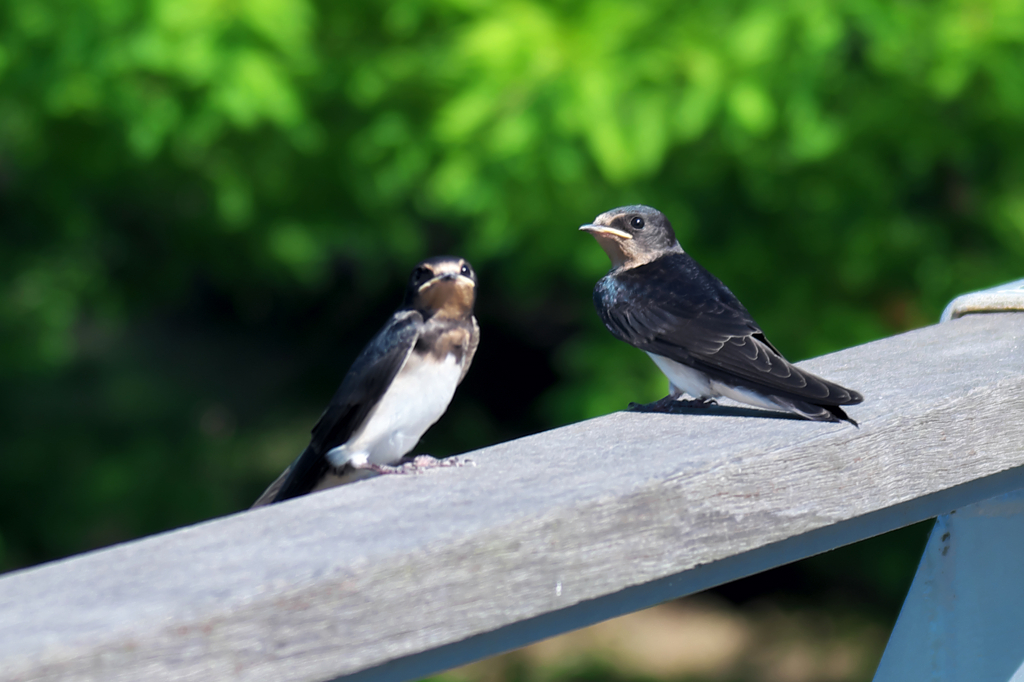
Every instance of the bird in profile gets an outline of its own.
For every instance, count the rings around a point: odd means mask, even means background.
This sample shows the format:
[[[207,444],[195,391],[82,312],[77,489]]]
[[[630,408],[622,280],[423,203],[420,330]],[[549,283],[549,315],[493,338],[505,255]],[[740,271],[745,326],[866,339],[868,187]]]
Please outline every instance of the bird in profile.
[[[598,216],[594,221],[579,228],[592,234],[611,260],[612,270],[595,285],[594,302],[602,321],[615,337],[645,351],[669,380],[669,395],[657,402],[631,408],[646,411],[669,411],[678,403],[702,407],[723,396],[750,405],[793,413],[809,420],[856,423],[840,406],[857,404],[864,400],[860,394],[792,365],[773,346],[747,310],[722,282],[708,272],[682,249],[667,218],[656,209],[638,204],[614,209]],[[683,393],[693,396],[694,400],[682,400]]]
[[[311,441],[303,452],[260,497],[252,507],[274,503],[377,474],[408,473],[431,467],[463,464],[456,458],[439,460],[425,454],[406,461],[405,456],[426,432],[444,413],[471,364],[479,341],[479,328],[473,313],[478,279],[469,263],[459,257],[439,256],[418,263],[410,277],[403,303],[360,353],[312,431]]]

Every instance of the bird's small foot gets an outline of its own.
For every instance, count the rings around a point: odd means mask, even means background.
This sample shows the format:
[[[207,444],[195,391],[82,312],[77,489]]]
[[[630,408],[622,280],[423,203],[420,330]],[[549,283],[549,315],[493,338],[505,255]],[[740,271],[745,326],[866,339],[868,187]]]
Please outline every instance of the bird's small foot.
[[[658,400],[650,403],[644,404],[633,402],[629,403],[628,411],[641,412],[670,412],[673,406],[677,401],[670,395]]]
[[[434,468],[470,466],[477,466],[473,460],[463,457],[451,457],[439,459],[429,455],[418,455],[414,457],[405,459],[402,463],[393,466],[369,463],[364,467],[379,474],[418,474]]]
[[[671,413],[676,411],[681,407],[703,408],[718,405],[714,399],[677,399],[670,395],[648,404],[630,403],[628,407],[628,411],[639,412],[662,413]]]
[[[475,461],[468,457],[452,456],[444,458],[437,458],[424,454],[415,456],[408,462],[424,468],[477,466]]]

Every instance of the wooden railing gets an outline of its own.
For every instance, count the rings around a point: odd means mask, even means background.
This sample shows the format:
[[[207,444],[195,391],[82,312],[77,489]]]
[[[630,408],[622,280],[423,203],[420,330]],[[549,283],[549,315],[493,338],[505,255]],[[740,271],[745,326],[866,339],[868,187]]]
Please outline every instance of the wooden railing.
[[[680,415],[617,413],[470,453],[478,466],[366,481],[6,575],[0,581],[0,680],[406,680],[435,672],[726,582],[993,498],[972,519],[1017,515],[1016,553],[1005,553],[1018,585],[1024,585],[1024,501],[998,497],[1024,488],[1024,313],[974,314],[802,363],[810,369],[864,393],[866,402],[849,410],[861,427],[770,417],[758,410],[722,407]],[[935,526],[952,537],[933,537],[877,679],[991,679],[983,677],[905,676],[914,665],[916,647],[935,648],[927,621],[942,571],[927,573],[927,562],[976,550],[956,550],[961,534],[946,516]],[[997,680],[1009,680],[1024,659],[1024,617],[1001,646]],[[1019,586],[1000,610],[1024,615],[1024,591]]]

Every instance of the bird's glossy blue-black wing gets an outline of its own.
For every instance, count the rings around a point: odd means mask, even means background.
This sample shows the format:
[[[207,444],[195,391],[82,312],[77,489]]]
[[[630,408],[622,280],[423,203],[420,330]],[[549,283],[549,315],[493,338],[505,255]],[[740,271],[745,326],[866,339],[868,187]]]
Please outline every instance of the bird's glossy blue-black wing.
[[[861,395],[793,366],[770,344],[747,310],[725,286],[686,254],[678,253],[663,256],[647,264],[618,272],[601,280],[595,290],[595,305],[607,328],[618,338],[645,351],[659,355],[698,369],[719,380],[788,395],[821,404],[838,405],[861,402]]]
[[[312,430],[312,437],[309,445],[290,467],[286,477],[272,501],[276,502],[308,493],[313,489],[330,467],[326,454],[332,449],[348,441],[363,423],[406,361],[417,340],[423,320],[417,311],[400,311],[394,315],[366,346],[354,362],[329,404]]]

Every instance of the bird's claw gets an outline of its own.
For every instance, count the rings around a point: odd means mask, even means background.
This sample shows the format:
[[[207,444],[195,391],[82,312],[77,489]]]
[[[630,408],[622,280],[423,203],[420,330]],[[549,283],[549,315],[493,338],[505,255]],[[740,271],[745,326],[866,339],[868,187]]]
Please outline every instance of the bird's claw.
[[[430,455],[424,454],[413,457],[410,463],[418,467],[425,469],[441,467],[448,467],[477,466],[475,461],[467,457],[452,456],[443,458],[436,458]]]
[[[474,460],[463,457],[451,457],[439,459],[430,455],[422,454],[406,460],[397,465],[368,464],[366,468],[381,475],[402,474],[419,474],[431,469],[446,467],[477,466]]]
[[[634,412],[663,413],[672,413],[676,411],[681,407],[702,408],[719,405],[714,399],[704,399],[700,398],[694,399],[678,399],[670,395],[657,401],[645,404],[641,404],[633,402],[629,403],[627,410]]]

